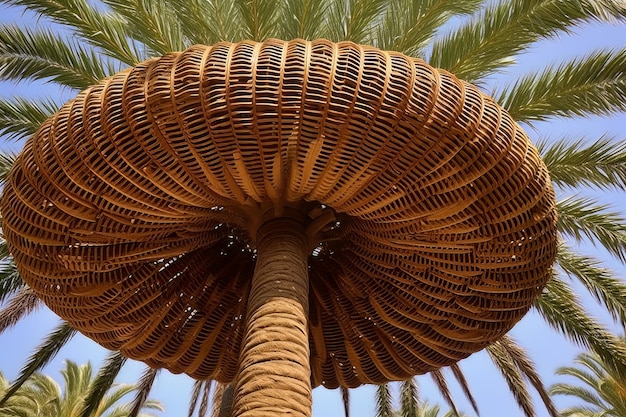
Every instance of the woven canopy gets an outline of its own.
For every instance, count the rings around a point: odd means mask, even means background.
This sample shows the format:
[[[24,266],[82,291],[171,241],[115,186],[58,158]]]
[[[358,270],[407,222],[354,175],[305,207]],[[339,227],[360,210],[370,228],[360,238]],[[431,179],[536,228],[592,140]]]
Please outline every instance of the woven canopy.
[[[51,309],[88,337],[129,357],[193,377],[231,381],[237,374],[251,283],[257,259],[259,227],[277,218],[289,218],[303,227],[308,253],[308,332],[312,384],[333,387],[400,380],[455,363],[503,336],[527,311],[551,275],[556,248],[554,195],[546,168],[525,133],[502,108],[476,88],[415,58],[347,42],[270,40],[263,43],[246,42],[198,46],[143,63],[115,75],[82,92],[50,118],[27,143],[16,162],[2,197],[3,232],[23,278]]]

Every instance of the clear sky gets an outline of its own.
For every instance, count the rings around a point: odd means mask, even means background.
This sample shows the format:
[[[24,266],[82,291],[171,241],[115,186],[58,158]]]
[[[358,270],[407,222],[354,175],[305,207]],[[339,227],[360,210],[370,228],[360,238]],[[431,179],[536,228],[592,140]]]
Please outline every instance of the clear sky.
[[[547,63],[554,62],[602,47],[626,48],[626,25],[591,24],[577,30],[572,36],[540,42],[519,58],[519,64],[495,82],[503,82],[533,68],[541,68]],[[569,365],[580,350],[547,327],[533,311],[510,332],[530,353],[547,385],[564,379],[552,375],[557,366]],[[522,416],[502,379],[483,351],[461,362],[461,366],[477,399],[482,417]],[[15,378],[21,366],[40,341],[41,337],[55,327],[59,319],[47,309],[43,309],[0,337],[0,370],[10,379]],[[557,139],[564,136],[578,137],[582,134],[591,139],[607,134],[622,140],[626,139],[626,113],[612,117],[583,119],[564,123],[559,120],[539,124],[527,131],[533,139]],[[171,375],[164,371],[159,376],[151,396],[163,402],[167,409],[161,416],[186,416],[192,382],[187,376]],[[57,379],[65,358],[81,363],[90,360],[96,368],[107,353],[93,342],[78,335],[45,371]],[[314,417],[343,416],[339,392],[319,388],[314,391]],[[363,387],[351,392],[351,415],[361,417],[374,416],[373,387]],[[0,96],[7,97],[17,94],[28,97],[38,97],[41,92],[41,85],[0,83]],[[0,23],[34,24],[19,11],[0,6]],[[422,398],[445,405],[427,375],[419,378]],[[133,363],[126,366],[119,382],[133,382],[142,370],[141,364]],[[450,382],[460,409],[472,416],[472,411],[450,374]],[[586,296],[585,301],[589,310],[610,326],[609,318]],[[611,200],[612,194],[604,195],[608,202],[624,209],[623,193]],[[608,266],[626,279],[626,268],[621,264],[612,261]],[[583,252],[605,258],[604,254],[589,246],[581,246]],[[548,416],[536,398],[536,406],[539,417]],[[20,149],[22,144],[3,144],[3,148]],[[557,406],[566,405],[568,401],[557,399]],[[488,94],[494,86],[484,86]]]

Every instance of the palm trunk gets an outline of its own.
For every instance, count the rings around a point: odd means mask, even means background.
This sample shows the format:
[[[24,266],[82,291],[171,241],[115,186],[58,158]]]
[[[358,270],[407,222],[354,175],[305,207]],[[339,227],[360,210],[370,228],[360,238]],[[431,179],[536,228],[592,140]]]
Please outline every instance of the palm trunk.
[[[257,233],[257,262],[248,303],[245,334],[242,347],[233,403],[233,416],[240,417],[311,416],[312,398],[310,376],[308,331],[307,326],[309,281],[308,283],[307,246],[303,225],[290,218],[275,218],[262,225]]]

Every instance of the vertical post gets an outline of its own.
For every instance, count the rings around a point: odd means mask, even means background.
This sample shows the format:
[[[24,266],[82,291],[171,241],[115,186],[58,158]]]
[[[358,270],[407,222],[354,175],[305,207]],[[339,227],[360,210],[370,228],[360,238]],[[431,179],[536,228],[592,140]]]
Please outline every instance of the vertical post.
[[[257,236],[257,261],[247,308],[245,333],[240,356],[238,375],[235,384],[235,396],[233,402],[233,417],[271,417],[287,415],[292,416],[310,417],[312,413],[312,397],[308,327],[308,298],[309,288],[307,259],[308,255],[304,227],[300,222],[288,217],[279,217],[267,221],[259,229]]]

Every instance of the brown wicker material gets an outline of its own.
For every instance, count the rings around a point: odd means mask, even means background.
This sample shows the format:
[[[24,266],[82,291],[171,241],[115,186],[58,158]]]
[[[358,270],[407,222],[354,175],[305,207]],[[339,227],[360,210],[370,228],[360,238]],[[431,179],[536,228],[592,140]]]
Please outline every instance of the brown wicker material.
[[[421,60],[350,43],[269,40],[263,43],[248,42],[198,46],[140,64],[82,92],[45,123],[24,148],[5,187],[2,201],[3,231],[24,279],[50,308],[90,338],[129,357],[195,377],[231,381],[237,370],[259,226],[275,217],[292,217],[305,227],[309,251],[309,338],[312,384],[333,387],[399,380],[454,363],[481,349],[507,332],[524,315],[549,278],[556,248],[554,196],[545,166],[523,130],[490,98],[446,72],[433,69]]]

